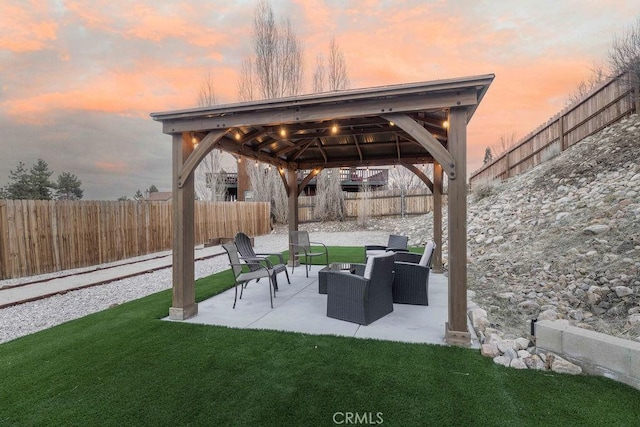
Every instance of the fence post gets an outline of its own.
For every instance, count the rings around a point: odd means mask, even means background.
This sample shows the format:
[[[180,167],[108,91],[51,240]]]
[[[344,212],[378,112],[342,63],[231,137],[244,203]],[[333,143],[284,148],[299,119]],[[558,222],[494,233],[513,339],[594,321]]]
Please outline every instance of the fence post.
[[[7,201],[0,200],[0,279],[8,279],[8,264],[9,260],[8,253],[8,236],[7,205]]]
[[[565,140],[565,128],[564,121],[565,115],[561,115],[558,120],[559,124],[559,134],[561,151],[565,151],[568,147],[567,148],[568,141]]]

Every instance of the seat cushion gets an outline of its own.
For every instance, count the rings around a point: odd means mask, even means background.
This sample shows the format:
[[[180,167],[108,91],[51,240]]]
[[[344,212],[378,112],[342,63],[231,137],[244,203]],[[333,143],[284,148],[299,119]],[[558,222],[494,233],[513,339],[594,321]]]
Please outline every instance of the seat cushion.
[[[373,264],[375,257],[376,256],[370,255],[367,260],[363,276],[364,279],[370,280],[373,266]]]
[[[367,250],[366,252],[366,256],[367,258],[381,255],[386,253],[388,251],[384,250]]]
[[[419,262],[419,265],[426,267],[427,267],[430,261],[434,248],[435,245],[433,241],[430,241],[425,245],[425,249],[423,254]]]

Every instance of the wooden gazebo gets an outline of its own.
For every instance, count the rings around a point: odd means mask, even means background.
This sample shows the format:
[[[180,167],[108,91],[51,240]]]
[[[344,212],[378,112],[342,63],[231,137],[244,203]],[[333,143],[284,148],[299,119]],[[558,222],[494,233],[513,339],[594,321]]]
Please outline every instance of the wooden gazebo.
[[[434,259],[435,269],[442,268],[441,254],[442,240],[442,177],[445,172],[448,178],[449,306],[445,337],[449,344],[469,345],[470,336],[467,326],[466,161],[467,125],[495,76],[493,74],[452,79],[350,90],[150,114],[152,118],[163,123],[163,133],[172,135],[173,179],[173,299],[170,315],[171,319],[182,320],[197,315],[194,280],[194,172],[196,167],[213,148],[218,148],[251,161],[265,162],[277,167],[289,198],[289,231],[298,230],[298,196],[310,180],[323,168],[393,165],[399,165],[414,171],[428,186],[434,194],[434,238],[438,248]],[[433,182],[414,165],[434,163]],[[300,184],[297,178],[300,170],[310,171]]]

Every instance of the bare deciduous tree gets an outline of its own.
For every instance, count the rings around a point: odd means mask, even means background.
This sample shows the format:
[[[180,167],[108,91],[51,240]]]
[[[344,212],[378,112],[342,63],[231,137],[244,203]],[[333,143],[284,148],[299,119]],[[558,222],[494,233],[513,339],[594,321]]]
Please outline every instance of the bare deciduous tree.
[[[358,206],[358,211],[357,224],[362,227],[366,226],[369,218],[371,214],[370,212],[370,208],[371,188],[368,182],[363,182],[360,188],[359,194],[360,202]]]
[[[614,36],[611,47],[608,54],[608,60],[613,73],[618,74],[628,71],[630,71],[636,80],[636,85],[640,80],[640,17],[638,17],[635,23],[620,35]]]
[[[261,0],[254,11],[253,28],[254,56],[243,60],[238,87],[239,91],[239,98],[244,101],[253,100],[258,93],[261,98],[267,99],[298,95],[302,92],[303,80],[303,50],[302,45],[289,18],[277,22],[269,1]]]
[[[214,148],[202,161],[195,170],[194,180],[196,196],[198,200],[221,201],[225,199],[226,190],[224,172],[221,166],[222,155],[220,150]],[[207,74],[201,84],[197,98],[197,107],[203,107],[216,105],[218,101],[215,92],[215,86],[211,74]]]
[[[334,37],[330,40],[329,49],[328,62],[325,70],[324,57],[320,53],[317,58],[316,69],[313,78],[313,89],[315,93],[323,92],[326,90],[333,91],[347,89],[349,88],[349,80],[346,62],[344,54],[338,45]]]
[[[575,104],[579,102],[594,89],[609,77],[605,71],[602,65],[595,63],[588,78],[580,82],[575,90],[568,97],[566,101],[567,106]]]
[[[404,217],[406,209],[405,208],[405,197],[409,191],[409,190],[419,188],[424,188],[425,184],[420,179],[414,172],[402,166],[397,166],[389,170],[389,187],[400,191],[401,203],[401,215]],[[430,163],[422,166],[416,166],[427,176],[432,176],[433,167]]]
[[[289,18],[277,22],[276,18],[268,0],[261,0],[254,11],[253,24],[253,55],[243,60],[238,83],[238,96],[240,101],[251,101],[259,97],[267,99],[298,95],[302,92],[303,78],[303,47]],[[273,216],[277,222],[286,222],[288,211],[287,196],[276,168],[260,165],[256,167],[247,166],[251,189],[254,195],[254,200],[270,201]]]
[[[514,130],[510,134],[504,133],[506,134],[501,134],[497,143],[491,146],[492,153],[494,154],[494,157],[498,157],[507,151],[515,144],[517,140],[517,136]]]
[[[212,76],[209,72],[205,77],[201,83],[197,99],[197,107],[204,107],[218,104],[217,97],[215,91],[215,87]]]
[[[254,165],[247,165],[247,171],[251,185],[251,189],[253,193],[252,201],[263,201],[271,203],[271,213],[276,222],[281,223],[286,223],[288,212],[288,207],[287,196],[279,174],[277,168],[262,164],[257,163]]]
[[[318,54],[316,58],[316,68],[314,72],[313,79],[313,93],[320,93],[325,91],[326,83],[326,71],[324,63],[324,58],[322,54]]]
[[[241,64],[240,76],[238,82],[238,98],[240,102],[250,101],[255,99],[255,91],[254,93],[255,86],[253,72],[253,64],[251,58],[247,57],[248,58],[244,58]]]
[[[333,91],[347,89],[349,86],[349,81],[346,63],[344,54],[338,45],[334,37],[331,39],[329,47],[328,78],[329,90]]]
[[[314,211],[314,215],[317,219],[324,220],[343,220],[345,216],[345,209],[346,211],[344,196],[342,189],[340,175],[340,169],[335,168],[333,169],[325,169],[320,172],[316,179],[316,193]]]

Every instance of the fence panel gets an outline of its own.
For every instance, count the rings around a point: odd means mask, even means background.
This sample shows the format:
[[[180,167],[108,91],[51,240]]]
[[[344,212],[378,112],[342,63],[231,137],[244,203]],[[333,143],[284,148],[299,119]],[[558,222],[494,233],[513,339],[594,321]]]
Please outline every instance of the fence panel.
[[[34,275],[100,264],[171,249],[172,243],[172,202],[60,201],[2,200],[0,204],[0,279],[4,279]],[[220,202],[195,202],[195,241],[197,245],[216,237],[232,237],[241,230],[251,235],[267,234],[270,230],[269,204],[260,202],[242,203]]]
[[[390,190],[376,191],[368,194],[361,192],[344,192],[346,218],[356,218],[361,215],[361,210],[364,210],[369,217],[394,216],[398,216],[403,214],[412,215],[424,214],[433,211],[433,200],[432,195],[426,193],[420,189],[411,189],[406,192],[403,197],[399,190]],[[298,200],[299,207],[298,214],[300,223],[309,222],[318,220],[314,214],[315,196],[301,196]],[[446,196],[442,202],[446,203]]]
[[[560,112],[546,123],[528,135],[493,161],[472,174],[469,182],[474,185],[484,180],[504,179],[531,169],[545,160],[585,138],[637,111],[637,101],[640,88],[630,83],[632,79],[629,74],[624,74],[602,84],[584,99]]]

